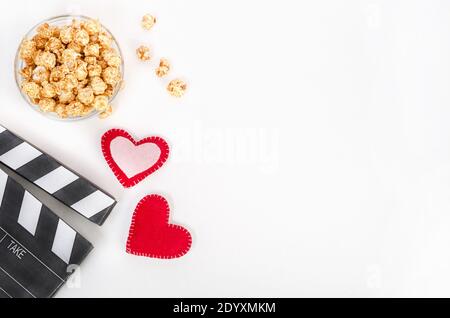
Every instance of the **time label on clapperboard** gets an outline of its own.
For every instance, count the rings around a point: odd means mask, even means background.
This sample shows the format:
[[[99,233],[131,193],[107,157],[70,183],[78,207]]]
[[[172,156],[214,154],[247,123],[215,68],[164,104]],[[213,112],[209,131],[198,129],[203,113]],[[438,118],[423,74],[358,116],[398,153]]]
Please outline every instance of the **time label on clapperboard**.
[[[92,244],[78,233],[13,179],[0,169],[0,298],[41,298],[52,297],[67,280],[76,266],[80,265],[93,248]],[[108,216],[116,202],[112,197],[85,179],[61,164],[53,158],[29,144],[0,125],[0,162],[62,202],[93,222],[101,225]]]

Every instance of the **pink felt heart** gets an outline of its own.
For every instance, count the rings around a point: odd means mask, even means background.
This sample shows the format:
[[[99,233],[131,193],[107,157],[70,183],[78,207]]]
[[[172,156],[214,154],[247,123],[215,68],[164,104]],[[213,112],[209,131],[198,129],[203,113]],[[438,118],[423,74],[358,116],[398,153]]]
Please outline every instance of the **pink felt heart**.
[[[139,141],[135,141],[126,131],[118,129],[112,129],[105,133],[102,138],[102,149],[105,159],[119,181],[126,188],[136,185],[161,167],[167,159],[169,154],[169,146],[161,137],[149,137]]]

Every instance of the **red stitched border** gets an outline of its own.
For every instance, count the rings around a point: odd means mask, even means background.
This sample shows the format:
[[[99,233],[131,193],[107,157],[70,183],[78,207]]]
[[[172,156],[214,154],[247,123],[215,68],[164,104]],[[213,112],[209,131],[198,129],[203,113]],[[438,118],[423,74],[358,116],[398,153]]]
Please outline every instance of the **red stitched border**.
[[[170,208],[168,203],[166,199],[158,194],[147,195],[147,196],[140,200],[134,211],[130,227],[129,234],[126,246],[126,252],[133,255],[139,256],[143,256],[152,258],[165,259],[170,259],[179,258],[185,255],[190,249],[192,245],[192,236],[188,230],[181,226],[169,223],[170,213]],[[179,254],[166,256],[146,253],[140,253],[133,251],[131,245],[134,238],[134,234],[135,222],[137,214],[140,210],[140,207],[152,198],[155,198],[162,201],[166,207],[166,222],[168,227],[177,229],[182,231],[186,233],[188,238],[188,243],[185,250],[181,251]]]
[[[167,161],[170,150],[169,146],[163,138],[154,136],[145,138],[137,142],[129,133],[122,129],[111,129],[102,136],[101,146],[104,157],[116,177],[125,188],[129,188],[134,186],[139,183],[160,168]],[[161,152],[160,158],[158,160],[153,166],[131,178],[128,178],[113,159],[112,156],[110,147],[112,140],[118,137],[123,137],[131,141],[136,146],[138,146],[147,143],[154,143],[160,148]]]

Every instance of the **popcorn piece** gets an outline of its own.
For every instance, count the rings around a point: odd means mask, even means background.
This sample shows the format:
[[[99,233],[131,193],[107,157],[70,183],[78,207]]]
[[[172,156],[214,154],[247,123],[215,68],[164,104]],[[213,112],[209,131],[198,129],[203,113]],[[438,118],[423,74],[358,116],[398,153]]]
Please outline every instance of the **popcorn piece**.
[[[34,36],[32,40],[36,43],[36,48],[40,50],[44,49],[47,42],[47,38],[41,36],[41,35],[38,34]]]
[[[108,65],[108,66],[119,67],[121,67],[120,66],[122,62],[121,58],[118,55],[115,49],[111,48],[110,48],[108,49],[107,49],[102,52],[102,56],[104,60]]]
[[[108,87],[106,83],[99,77],[93,77],[90,84],[93,90],[95,95],[99,95],[104,94],[106,90]]]
[[[63,45],[60,39],[55,37],[51,37],[48,41],[45,46],[45,50],[53,53],[57,53],[62,49]]]
[[[44,98],[52,98],[56,96],[56,89],[54,85],[50,83],[46,82],[45,81],[42,85],[41,94]]]
[[[108,109],[109,105],[109,99],[107,96],[103,95],[98,95],[100,96],[96,96],[94,102],[93,101],[93,106],[97,111],[102,112],[106,111]]]
[[[157,76],[159,77],[163,77],[167,75],[169,73],[170,69],[170,65],[168,60],[164,58],[161,58],[160,61],[159,65],[155,71]]]
[[[36,44],[34,41],[30,40],[24,40],[21,45],[19,55],[21,59],[26,60],[32,60],[34,55],[36,51]]]
[[[74,42],[82,46],[85,46],[89,44],[90,38],[88,32],[82,29],[75,32],[74,41]]]
[[[60,41],[61,39],[62,43],[67,44],[71,43],[73,40],[73,30],[71,26],[63,26],[60,30]]]
[[[62,104],[57,104],[54,110],[54,112],[61,118],[67,118],[68,116],[66,109],[66,105]]]
[[[27,66],[20,70],[20,75],[24,77],[26,80],[30,80],[33,74],[33,67],[31,66]]]
[[[37,84],[33,82],[24,82],[22,85],[22,90],[28,97],[32,99],[36,99],[40,97],[40,86]]]
[[[98,35],[98,43],[104,48],[109,48],[111,46],[112,42],[112,38],[108,34],[104,33]]]
[[[42,111],[47,112],[52,112],[55,110],[56,102],[51,98],[44,98],[39,101],[39,106]]]
[[[66,106],[65,110],[68,116],[73,117],[78,117],[82,115],[84,111],[84,107],[82,103],[77,101],[73,101],[73,102]]]
[[[37,28],[37,34],[41,37],[46,39],[50,38],[53,34],[53,30],[51,29],[49,24],[47,23],[45,23],[41,25]]]
[[[143,16],[141,23],[141,25],[144,29],[149,30],[154,26],[156,22],[156,18],[153,16],[149,14],[147,14]]]
[[[86,21],[83,25],[84,28],[88,33],[90,36],[99,34],[102,30],[102,27],[99,21],[97,20],[88,20],[90,21]]]
[[[59,94],[59,102],[63,104],[67,104],[73,101],[74,101],[75,97],[72,90],[61,90]]]
[[[92,44],[89,44],[89,45],[85,47],[84,52],[85,56],[89,56],[98,57],[100,54],[100,45],[96,43]]]
[[[32,79],[33,81],[37,83],[41,83],[47,81],[49,81],[50,73],[48,69],[47,71],[47,68],[43,66],[38,66],[33,70]]]
[[[136,51],[137,57],[138,55],[139,60],[143,61],[147,61],[150,60],[151,56],[150,54],[150,50],[148,47],[144,46],[140,46]]]
[[[100,113],[99,116],[99,118],[104,119],[108,117],[112,114],[112,106],[109,105],[105,111]]]
[[[90,87],[85,87],[87,88],[80,89],[78,92],[77,98],[78,100],[79,101],[85,105],[89,105],[93,103],[94,101],[94,92],[92,88]]]
[[[119,69],[114,67],[108,67],[103,71],[102,75],[103,79],[107,84],[114,85],[114,86],[118,84],[120,82],[121,76]]]
[[[94,65],[88,65],[88,69],[89,75],[90,77],[94,77],[101,76],[102,74],[102,69],[101,65],[97,64],[92,64]]]
[[[82,112],[81,116],[87,116],[92,113],[95,109],[93,106],[85,106]]]
[[[75,71],[75,76],[77,77],[78,81],[82,81],[86,79],[88,75],[88,65],[87,63],[83,61],[80,61],[79,60],[77,69]]]
[[[168,90],[169,94],[175,97],[180,97],[184,95],[187,88],[187,84],[183,81],[179,79],[175,79],[170,82],[167,87],[167,92]]]
[[[38,66],[43,66],[50,70],[56,66],[56,58],[55,54],[48,52],[43,51],[39,51],[35,56],[34,59],[34,63]]]

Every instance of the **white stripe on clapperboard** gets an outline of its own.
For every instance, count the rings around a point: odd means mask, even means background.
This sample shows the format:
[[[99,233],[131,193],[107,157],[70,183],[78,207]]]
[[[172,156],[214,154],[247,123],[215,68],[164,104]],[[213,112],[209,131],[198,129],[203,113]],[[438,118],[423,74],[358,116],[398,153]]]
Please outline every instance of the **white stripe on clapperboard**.
[[[0,156],[0,160],[6,165],[15,170],[21,167],[36,158],[43,154],[42,153],[27,143],[24,142],[19,145],[4,154]]]
[[[42,203],[26,191],[25,191],[18,219],[18,223],[31,234],[34,236],[41,213]],[[53,240],[52,251],[55,254],[67,264],[69,264],[72,251],[76,235],[75,231],[60,219],[59,220],[55,236]],[[0,196],[3,196],[6,185],[6,181],[8,177],[4,172],[0,171]]]
[[[61,166],[34,182],[37,185],[49,193],[52,194],[63,188],[78,179],[78,176],[62,166]]]
[[[4,132],[4,131],[7,129],[1,126],[0,127],[0,133]]]
[[[8,177],[5,173],[1,172],[0,175],[0,207],[3,199],[4,193],[5,190]]]
[[[18,223],[24,227],[28,232],[34,236],[39,219],[42,207],[42,203],[34,197],[29,193],[25,192],[23,199],[21,208],[18,219]]]

